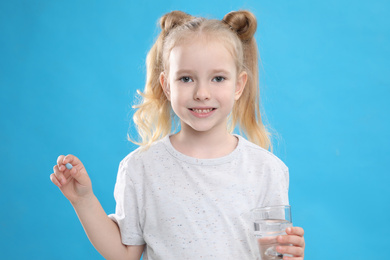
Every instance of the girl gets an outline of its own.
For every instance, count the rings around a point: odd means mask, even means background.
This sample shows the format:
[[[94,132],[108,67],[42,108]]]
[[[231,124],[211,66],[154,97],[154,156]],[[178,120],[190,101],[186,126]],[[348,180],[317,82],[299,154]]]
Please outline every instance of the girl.
[[[246,11],[232,12],[226,15],[222,21],[196,18],[179,11],[174,11],[163,16],[160,21],[162,31],[147,57],[147,81],[142,101],[137,107],[134,119],[141,137],[140,148],[129,154],[120,164],[115,191],[116,213],[107,216],[93,193],[90,179],[82,163],[73,155],[59,156],[51,179],[71,202],[92,244],[107,259],[140,259],[143,252],[145,259],[259,259],[258,251],[251,229],[248,213],[255,207],[288,204],[288,169],[279,159],[269,152],[270,142],[259,112],[257,46],[253,36],[256,30],[256,20],[252,13]],[[287,235],[278,237],[278,253],[294,255],[283,259],[303,259],[304,251],[303,228],[293,227],[286,230]],[[230,133],[237,125],[249,140]],[[68,162],[74,166],[70,171],[65,166]]]

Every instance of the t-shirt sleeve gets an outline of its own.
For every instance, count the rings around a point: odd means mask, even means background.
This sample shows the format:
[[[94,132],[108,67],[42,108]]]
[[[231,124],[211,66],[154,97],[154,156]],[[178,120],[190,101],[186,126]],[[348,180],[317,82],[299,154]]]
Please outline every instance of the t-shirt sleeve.
[[[286,165],[278,159],[275,163],[271,163],[268,167],[269,174],[268,175],[268,182],[266,186],[266,191],[262,206],[288,205],[289,205],[288,193],[289,185],[289,171]]]
[[[116,202],[116,207],[115,214],[110,214],[109,216],[112,220],[118,224],[120,231],[121,235],[122,243],[126,245],[141,245],[145,244],[143,237],[143,233],[140,225],[139,210],[139,206],[137,202],[134,186],[129,174],[130,169],[128,161],[125,159],[120,163],[119,167],[117,179],[115,186],[114,195]]]

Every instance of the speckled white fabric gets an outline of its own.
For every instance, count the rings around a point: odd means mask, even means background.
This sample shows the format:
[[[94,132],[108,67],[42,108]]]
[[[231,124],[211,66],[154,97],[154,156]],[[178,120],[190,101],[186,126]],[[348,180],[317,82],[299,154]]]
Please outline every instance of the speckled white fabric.
[[[138,149],[128,155],[120,164],[114,195],[117,203],[116,213],[109,216],[119,224],[123,243],[127,245],[138,245],[145,244],[144,260],[225,259],[258,259],[258,251],[252,231],[253,226],[250,220],[250,210],[256,207],[272,205],[288,205],[288,168],[273,154],[237,135],[239,139],[238,145],[232,153],[224,157],[215,159],[198,159],[187,156],[174,149],[168,136],[157,142],[144,152]]]

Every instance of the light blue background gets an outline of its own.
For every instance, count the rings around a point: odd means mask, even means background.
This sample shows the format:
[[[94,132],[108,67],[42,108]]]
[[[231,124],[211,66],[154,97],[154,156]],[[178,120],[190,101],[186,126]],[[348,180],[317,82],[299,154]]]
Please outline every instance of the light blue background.
[[[126,140],[127,131],[134,132],[134,128],[130,126],[135,90],[143,88],[145,76],[145,56],[158,32],[156,22],[162,14],[177,9],[191,13],[220,19],[230,10],[251,9],[258,18],[257,38],[262,58],[261,79],[262,100],[268,121],[274,130],[275,153],[290,167],[290,200],[295,225],[304,226],[306,233],[306,259],[326,260],[333,259],[380,259],[388,256],[389,216],[389,171],[386,162],[389,158],[390,134],[389,106],[390,88],[390,41],[389,2],[384,0],[362,1],[343,0],[319,1],[302,0],[264,1],[4,1],[0,2],[0,128],[1,132],[0,177],[0,259],[102,259],[90,244],[70,204],[50,181],[49,176],[59,154],[74,153],[82,159],[92,179],[94,190],[107,213],[114,212],[113,192],[118,164],[123,157],[136,147]]]

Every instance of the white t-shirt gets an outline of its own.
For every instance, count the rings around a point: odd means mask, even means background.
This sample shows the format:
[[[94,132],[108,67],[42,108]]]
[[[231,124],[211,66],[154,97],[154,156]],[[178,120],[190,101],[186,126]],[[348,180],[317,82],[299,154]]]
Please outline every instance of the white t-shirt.
[[[114,194],[117,203],[115,214],[109,215],[119,226],[123,244],[130,245],[139,245],[146,244],[143,260],[208,259],[258,259],[258,251],[253,232],[253,224],[250,219],[250,210],[257,207],[275,205],[288,205],[288,169],[283,162],[273,154],[237,135],[239,141],[235,150],[227,156],[215,159],[198,159],[187,156],[177,151],[171,144],[168,136],[155,143],[146,151],[136,150],[123,159],[120,165]]]

